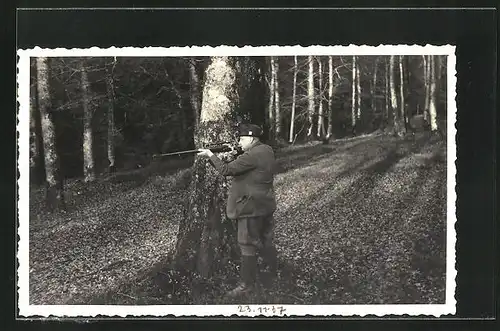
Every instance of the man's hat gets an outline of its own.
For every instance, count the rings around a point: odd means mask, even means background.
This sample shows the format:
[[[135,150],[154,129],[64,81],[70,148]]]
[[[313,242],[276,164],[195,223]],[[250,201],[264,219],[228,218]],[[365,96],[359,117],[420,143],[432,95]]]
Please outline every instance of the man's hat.
[[[246,136],[259,137],[262,135],[262,131],[260,127],[256,125],[252,124],[241,124],[239,128],[239,135],[242,136]]]

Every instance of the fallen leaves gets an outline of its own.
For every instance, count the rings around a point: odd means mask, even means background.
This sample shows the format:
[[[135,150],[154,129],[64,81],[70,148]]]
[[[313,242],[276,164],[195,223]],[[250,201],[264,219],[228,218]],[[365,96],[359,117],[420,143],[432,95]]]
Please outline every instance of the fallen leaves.
[[[276,224],[275,238],[280,257],[280,280],[260,296],[260,302],[315,304],[436,303],[444,301],[445,279],[446,181],[445,145],[431,140],[404,141],[385,136],[367,136],[354,140],[348,140],[325,146],[314,144],[290,147],[277,153],[282,171],[275,180],[278,208],[275,215]],[[220,296],[234,284],[238,276],[238,266],[231,263],[208,281],[167,269],[158,273],[155,279],[149,277],[153,266],[162,262],[174,246],[190,174],[188,169],[171,176],[157,176],[142,180],[140,186],[130,183],[96,183],[95,187],[77,182],[68,187],[68,193],[77,192],[70,202],[79,207],[67,213],[46,214],[36,208],[41,199],[36,196],[32,199],[30,227],[30,299],[32,304],[101,303],[139,304],[198,303],[219,302]]]

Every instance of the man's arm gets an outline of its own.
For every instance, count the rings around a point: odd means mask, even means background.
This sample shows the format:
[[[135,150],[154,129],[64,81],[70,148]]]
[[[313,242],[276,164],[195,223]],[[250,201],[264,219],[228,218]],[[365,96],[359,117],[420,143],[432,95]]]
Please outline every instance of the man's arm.
[[[210,160],[214,166],[221,175],[228,176],[234,176],[242,174],[247,172],[257,167],[257,162],[253,156],[249,153],[245,153],[237,157],[233,162],[226,163],[221,160],[213,154],[209,155]]]

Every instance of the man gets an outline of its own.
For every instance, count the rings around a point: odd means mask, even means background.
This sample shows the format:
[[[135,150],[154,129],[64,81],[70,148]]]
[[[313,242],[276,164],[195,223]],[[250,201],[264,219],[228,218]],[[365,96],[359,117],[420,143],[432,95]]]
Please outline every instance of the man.
[[[272,274],[276,273],[277,254],[273,244],[273,233],[274,229],[273,214],[276,209],[276,202],[273,185],[275,164],[275,157],[272,148],[260,141],[262,132],[259,126],[251,124],[241,124],[239,132],[239,144],[244,153],[237,157],[234,161],[227,163],[223,162],[208,149],[199,149],[199,155],[209,157],[212,164],[221,175],[233,177],[231,186],[229,190],[226,210],[228,218],[232,220],[237,220],[238,228],[238,242],[241,252],[240,285],[228,293],[231,298],[252,292],[255,285],[257,269],[257,258],[255,254],[259,253],[267,264]]]

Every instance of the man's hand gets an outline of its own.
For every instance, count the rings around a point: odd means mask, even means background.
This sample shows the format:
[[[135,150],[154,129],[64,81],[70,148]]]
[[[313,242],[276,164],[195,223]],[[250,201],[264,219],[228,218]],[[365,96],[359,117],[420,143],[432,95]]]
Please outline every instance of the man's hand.
[[[235,147],[234,145],[227,143],[223,144],[223,146],[225,146],[229,148],[230,148],[230,152],[232,155],[236,155],[238,152],[238,151]]]
[[[209,149],[198,149],[198,155],[201,156],[211,157],[213,154],[213,152]]]

